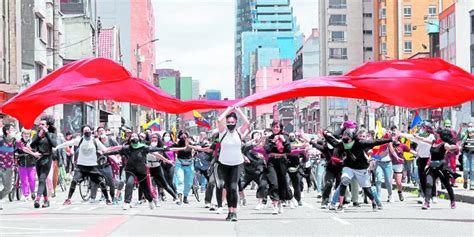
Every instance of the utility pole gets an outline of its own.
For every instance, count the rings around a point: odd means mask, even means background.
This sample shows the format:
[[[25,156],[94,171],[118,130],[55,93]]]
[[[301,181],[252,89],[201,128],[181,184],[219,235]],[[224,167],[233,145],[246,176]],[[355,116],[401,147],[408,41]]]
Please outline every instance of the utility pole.
[[[100,17],[98,17],[97,12],[97,1],[98,0],[94,1],[94,16],[95,34],[94,43],[96,47],[95,50],[94,55],[97,59],[99,56],[99,49],[100,51],[99,42],[99,37],[102,26],[100,21]],[[97,129],[100,125],[100,108],[99,101],[98,99],[95,103],[96,111],[95,128]]]
[[[60,61],[59,52],[60,54],[59,35],[59,18],[60,16],[59,11],[60,1],[58,0],[53,0],[53,53],[53,71],[61,67],[62,66]],[[58,105],[54,105],[56,106],[53,106],[53,117],[56,117],[56,114],[59,113],[58,109]],[[58,119],[55,119],[55,125],[58,129],[60,126],[60,116],[58,116]]]

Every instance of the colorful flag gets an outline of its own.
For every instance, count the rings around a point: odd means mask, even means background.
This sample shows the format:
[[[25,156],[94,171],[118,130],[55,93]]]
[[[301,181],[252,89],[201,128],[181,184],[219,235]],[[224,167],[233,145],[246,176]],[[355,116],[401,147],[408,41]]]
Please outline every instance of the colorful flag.
[[[173,123],[172,130],[172,135],[173,141],[178,141],[176,140],[177,132],[176,123],[177,122]]]
[[[209,122],[203,118],[201,114],[195,110],[193,110],[193,114],[195,123],[199,126],[205,127],[210,130],[211,128],[211,126]]]
[[[160,119],[159,117],[149,122],[142,126],[144,130],[145,129],[151,129],[153,131],[160,131],[161,129],[161,124]]]
[[[376,123],[376,139],[381,139],[383,136],[384,135],[383,132],[382,124],[380,120],[377,120]]]
[[[422,120],[421,116],[419,115],[419,111],[417,110],[414,115],[413,121],[412,122],[410,126],[410,130],[412,131],[416,130],[419,124],[421,124]]]

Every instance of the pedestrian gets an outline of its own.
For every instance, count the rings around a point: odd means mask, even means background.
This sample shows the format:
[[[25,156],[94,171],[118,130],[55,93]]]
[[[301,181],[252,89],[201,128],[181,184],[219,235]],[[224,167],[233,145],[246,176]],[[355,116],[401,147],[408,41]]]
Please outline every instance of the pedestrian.
[[[48,191],[46,185],[46,180],[50,172],[52,165],[53,148],[57,147],[57,142],[56,129],[54,126],[54,121],[50,116],[45,116],[40,119],[39,126],[39,130],[32,140],[30,147],[34,150],[40,153],[40,158],[36,162],[36,170],[38,178],[38,184],[37,195],[34,204],[35,209],[40,207],[40,200],[42,196],[44,200],[42,207],[46,208],[50,206],[48,195]]]
[[[178,134],[178,142],[171,146],[170,150],[176,151],[177,157],[175,165],[175,177],[177,189],[178,198],[177,202],[179,205],[183,204],[189,204],[188,196],[191,189],[194,177],[194,166],[192,158],[192,148],[189,147],[190,142],[190,138],[188,133],[181,130]]]
[[[35,193],[36,181],[36,167],[35,169],[36,160],[35,156],[32,155],[27,152],[23,151],[23,149],[19,149],[19,147],[29,147],[31,142],[31,130],[26,129],[22,128],[21,139],[17,142],[22,143],[16,146],[18,157],[18,170],[20,177],[20,181],[23,195],[25,200],[29,200],[30,196],[33,201],[36,197]]]
[[[462,148],[463,162],[464,165],[463,170],[463,175],[464,181],[463,188],[466,189],[474,190],[474,184],[473,186],[474,178],[474,161],[473,163],[474,155],[474,127],[471,128],[471,127],[466,130],[466,135],[462,141],[461,148]]]
[[[225,188],[227,193],[227,202],[229,211],[226,220],[235,222],[237,219],[237,215],[238,191],[239,179],[242,169],[242,163],[245,161],[242,153],[242,137],[244,137],[249,127],[249,122],[247,117],[239,108],[229,107],[218,117],[218,128],[220,136],[220,151],[218,161],[219,162],[218,171],[223,179]],[[238,119],[237,113],[242,121],[242,127],[236,128]]]
[[[14,155],[17,144],[14,136],[15,134],[15,127],[11,124],[5,124],[2,128],[3,134],[0,139],[0,177],[2,180],[3,189],[0,192],[0,210],[3,210],[3,200],[10,192],[12,187],[13,171],[14,159]]]

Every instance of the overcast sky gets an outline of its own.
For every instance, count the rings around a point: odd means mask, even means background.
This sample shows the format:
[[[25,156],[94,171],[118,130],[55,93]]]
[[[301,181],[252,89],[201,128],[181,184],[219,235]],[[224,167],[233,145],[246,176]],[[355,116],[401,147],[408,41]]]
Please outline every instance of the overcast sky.
[[[156,68],[172,68],[180,71],[182,76],[190,76],[200,81],[200,94],[204,93],[206,89],[218,89],[222,91],[223,97],[234,98],[234,61],[235,5],[235,0],[152,0],[156,22],[156,36],[161,40],[156,43]],[[317,0],[292,0],[291,3],[294,8],[294,12],[301,30],[305,35],[309,35],[312,28],[317,28],[318,21],[317,16]],[[173,60],[171,62],[162,62],[166,60]]]

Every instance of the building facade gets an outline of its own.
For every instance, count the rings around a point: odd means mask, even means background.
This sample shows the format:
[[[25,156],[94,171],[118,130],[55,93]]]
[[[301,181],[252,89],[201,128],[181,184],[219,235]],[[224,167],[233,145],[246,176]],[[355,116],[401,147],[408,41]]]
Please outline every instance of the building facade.
[[[219,90],[206,90],[205,96],[207,100],[221,100],[221,91]]]

